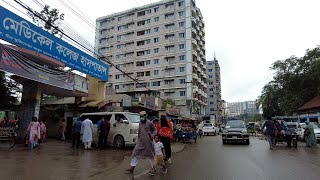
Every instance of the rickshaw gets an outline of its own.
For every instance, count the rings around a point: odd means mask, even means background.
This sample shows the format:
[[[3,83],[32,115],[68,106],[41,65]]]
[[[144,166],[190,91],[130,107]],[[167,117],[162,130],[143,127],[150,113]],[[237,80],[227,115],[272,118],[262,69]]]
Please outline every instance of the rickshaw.
[[[253,134],[251,135],[256,134],[255,126],[255,122],[249,122],[247,126],[247,133],[251,134]]]
[[[274,145],[276,146],[278,142],[285,142],[287,143],[287,147],[291,147],[292,144],[294,148],[297,148],[298,140],[298,134],[296,133],[294,128],[288,127],[286,126],[284,121],[276,121],[281,124],[276,125],[277,131],[276,135],[275,133],[275,138]]]

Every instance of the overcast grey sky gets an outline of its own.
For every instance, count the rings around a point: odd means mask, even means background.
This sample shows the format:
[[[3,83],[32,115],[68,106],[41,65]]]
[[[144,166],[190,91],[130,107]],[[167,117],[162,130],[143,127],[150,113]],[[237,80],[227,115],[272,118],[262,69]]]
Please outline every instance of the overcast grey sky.
[[[196,0],[196,4],[200,9],[204,18],[205,23],[207,60],[212,60],[215,52],[221,68],[222,94],[222,98],[229,102],[249,100],[255,100],[260,93],[262,88],[272,77],[272,73],[269,69],[272,62],[290,57],[291,55],[302,56],[308,48],[313,48],[320,44],[320,25],[319,21],[320,13],[319,9],[320,5],[320,0]],[[77,17],[61,3],[61,1],[70,5],[74,4],[82,11],[93,20],[93,25],[96,18],[131,8],[148,4],[154,2],[158,1],[154,0],[78,0],[38,0],[39,2],[48,4],[59,9],[66,14],[66,21],[69,25],[79,28],[77,30],[83,37],[88,38],[93,45],[94,38],[93,29],[83,23],[77,21]],[[23,0],[23,2],[28,3],[37,10],[37,7],[32,0]],[[8,7],[8,6],[1,1],[1,5]]]

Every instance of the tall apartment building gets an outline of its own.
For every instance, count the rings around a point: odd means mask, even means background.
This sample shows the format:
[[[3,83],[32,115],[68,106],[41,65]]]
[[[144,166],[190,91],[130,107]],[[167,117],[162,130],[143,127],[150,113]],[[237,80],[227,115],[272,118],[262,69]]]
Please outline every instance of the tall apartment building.
[[[139,81],[138,83],[129,78],[114,67],[110,67],[108,86],[114,87],[118,93],[124,93],[133,96],[148,96],[152,95],[150,90],[157,92],[157,95],[164,99],[168,98],[175,101],[176,106],[180,107],[182,115],[188,117],[195,117],[199,114],[204,114],[207,103],[207,88],[204,22],[199,8],[197,8],[194,0],[166,0],[98,18],[96,21],[96,28],[95,51],[99,53],[102,57],[106,57],[116,65],[116,67],[124,71]]]
[[[221,85],[220,68],[218,60],[215,57],[213,61],[207,61],[207,79],[208,77],[207,86],[208,86],[207,90],[208,98],[207,115],[215,115],[215,116],[217,120],[221,120],[222,105],[221,92]]]

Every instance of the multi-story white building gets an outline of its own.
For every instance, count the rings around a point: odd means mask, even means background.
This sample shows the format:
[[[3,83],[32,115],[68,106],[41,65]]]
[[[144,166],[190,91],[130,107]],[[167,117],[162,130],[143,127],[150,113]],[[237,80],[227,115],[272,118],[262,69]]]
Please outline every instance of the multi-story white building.
[[[247,114],[252,115],[256,113],[259,113],[259,109],[256,106],[256,102],[254,101],[245,101],[243,102],[237,102],[227,103],[227,105],[228,113],[227,111],[228,116],[238,116],[242,114]]]
[[[207,61],[207,79],[208,79],[207,83],[208,89],[207,87],[208,100],[208,104],[206,113],[209,115],[215,115],[215,116],[217,120],[221,120],[222,103],[221,94],[221,86],[220,67],[217,59],[215,57],[214,60],[211,61]]]
[[[100,54],[100,57],[107,58],[111,61],[119,68],[138,80],[138,83],[129,78],[114,67],[110,68],[108,85],[114,87],[118,93],[124,93],[133,96],[150,96],[152,92],[156,91],[161,98],[174,100],[176,105],[180,107],[182,116],[194,117],[205,113],[205,108],[207,104],[207,87],[205,47],[205,39],[204,22],[200,11],[196,6],[194,0],[166,0],[98,18],[96,21],[96,32],[95,51]]]

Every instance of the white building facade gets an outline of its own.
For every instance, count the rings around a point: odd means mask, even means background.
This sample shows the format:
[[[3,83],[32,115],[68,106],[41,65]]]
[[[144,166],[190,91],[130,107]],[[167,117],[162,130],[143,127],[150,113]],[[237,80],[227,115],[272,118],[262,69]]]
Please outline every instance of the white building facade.
[[[194,0],[166,0],[106,16],[96,19],[96,27],[95,52],[98,53],[101,59],[108,58],[117,68],[110,66],[109,77],[109,81],[106,86],[111,86],[116,89],[117,93],[124,93],[136,97],[150,96],[153,92],[157,92],[157,96],[166,99],[171,99],[175,101],[175,105],[179,107],[183,116],[190,117],[195,117],[205,113],[207,102],[207,88],[204,22],[200,11],[196,6]],[[117,69],[118,68],[134,78],[139,82],[134,81]]]

